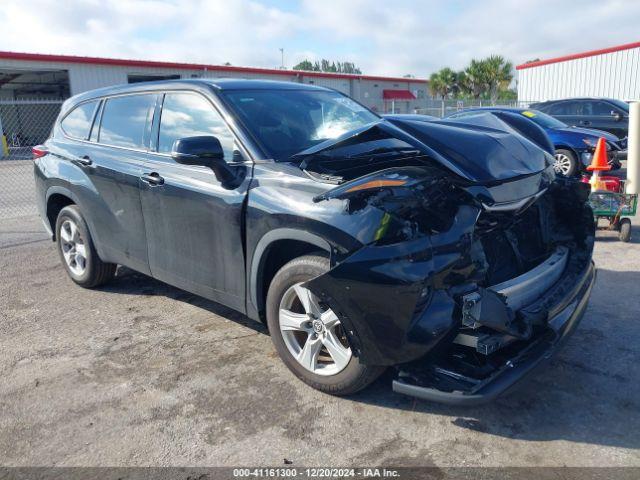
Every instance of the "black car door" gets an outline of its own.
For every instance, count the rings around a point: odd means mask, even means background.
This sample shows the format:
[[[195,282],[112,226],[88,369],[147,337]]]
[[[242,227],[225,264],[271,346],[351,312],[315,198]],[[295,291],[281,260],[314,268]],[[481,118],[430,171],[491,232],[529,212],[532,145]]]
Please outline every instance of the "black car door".
[[[590,128],[594,128],[607,131],[621,138],[627,137],[628,125],[628,118],[625,112],[607,101],[602,100],[593,102],[593,105],[594,120]]]
[[[241,153],[232,132],[209,98],[197,92],[178,91],[165,93],[158,121],[154,122],[157,133],[156,153],[150,154],[144,166],[143,178],[145,183],[141,191],[141,200],[147,233],[147,240],[150,268],[153,276],[168,283],[219,302],[241,311],[245,308],[244,254],[243,241],[243,207],[247,193],[252,163],[246,160],[249,155]],[[230,185],[220,180],[210,167],[195,165],[186,165],[175,162],[170,154],[174,141],[181,138],[211,134],[218,138],[225,153],[225,160],[232,164],[239,180]]]
[[[144,273],[149,273],[146,243],[146,236],[139,193],[140,180],[151,130],[151,121],[157,98],[157,94],[136,94],[112,97],[102,100],[88,141],[75,142],[73,160],[86,174],[71,185],[80,205],[84,208],[103,260],[126,265]]]

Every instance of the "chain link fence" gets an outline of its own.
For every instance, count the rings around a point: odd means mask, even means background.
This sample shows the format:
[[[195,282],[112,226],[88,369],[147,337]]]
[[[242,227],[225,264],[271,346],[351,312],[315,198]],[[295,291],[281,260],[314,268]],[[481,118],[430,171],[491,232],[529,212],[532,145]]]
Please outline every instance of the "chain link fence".
[[[17,217],[36,213],[31,147],[43,143],[48,137],[62,106],[62,100],[23,99],[21,100],[0,100],[0,219]]]

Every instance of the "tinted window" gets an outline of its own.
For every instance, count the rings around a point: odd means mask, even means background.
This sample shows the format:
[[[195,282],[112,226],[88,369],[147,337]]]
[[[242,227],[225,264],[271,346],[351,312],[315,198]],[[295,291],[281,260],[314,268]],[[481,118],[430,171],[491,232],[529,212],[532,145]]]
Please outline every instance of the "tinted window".
[[[582,110],[579,102],[562,102],[551,107],[549,113],[552,115],[580,115],[579,111]]]
[[[546,106],[545,111],[552,115],[561,115],[565,114],[566,109],[565,108],[565,104],[560,103],[562,104],[555,104],[550,106]]]
[[[144,148],[144,140],[147,129],[150,125],[156,96],[149,94],[143,95],[130,95],[108,99],[103,109],[102,120],[99,136],[99,142],[104,144],[134,148]]]
[[[61,123],[61,126],[64,132],[70,137],[78,139],[86,140],[89,135],[89,132],[92,124],[94,112],[98,101],[85,103],[77,107],[66,116]]]
[[[609,104],[605,102],[594,102],[593,107],[593,114],[599,116],[611,116],[612,111],[616,110]]]
[[[210,135],[217,137],[223,148],[226,160],[232,160],[235,148],[233,135],[222,118],[210,102],[199,94],[185,93],[167,93],[163,103],[160,125],[158,148],[159,152],[167,153],[171,151],[175,140],[186,137]]]
[[[336,138],[348,132],[379,121],[379,117],[366,108],[349,98],[334,91],[314,90],[284,90],[227,91],[223,94],[251,132],[271,157],[277,160],[286,161],[294,154],[307,149],[326,140]]]

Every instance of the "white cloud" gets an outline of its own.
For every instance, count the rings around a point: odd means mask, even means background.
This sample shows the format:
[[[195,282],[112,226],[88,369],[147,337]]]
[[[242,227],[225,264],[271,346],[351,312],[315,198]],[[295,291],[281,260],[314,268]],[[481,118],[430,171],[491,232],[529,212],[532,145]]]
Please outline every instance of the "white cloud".
[[[235,0],[66,0],[4,0],[0,15],[0,49],[4,50],[198,62],[273,67],[280,64],[279,47],[285,47],[286,61],[290,65],[304,58],[355,61],[366,73],[398,75],[409,73],[423,77],[444,66],[461,69],[471,58],[500,53],[517,64],[533,58],[545,58],[639,40],[636,21],[640,18],[640,3],[617,0],[584,0],[580,2],[555,0],[489,0],[483,1],[389,0],[305,0],[294,12],[268,5],[267,1]]]

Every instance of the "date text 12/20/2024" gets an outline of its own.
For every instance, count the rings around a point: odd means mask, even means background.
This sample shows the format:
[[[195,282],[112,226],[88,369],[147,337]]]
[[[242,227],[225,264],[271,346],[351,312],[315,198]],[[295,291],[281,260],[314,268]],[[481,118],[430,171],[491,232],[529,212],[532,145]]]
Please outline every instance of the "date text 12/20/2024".
[[[238,478],[341,478],[400,478],[400,473],[397,469],[374,468],[283,468],[238,468],[233,470],[233,477]]]

